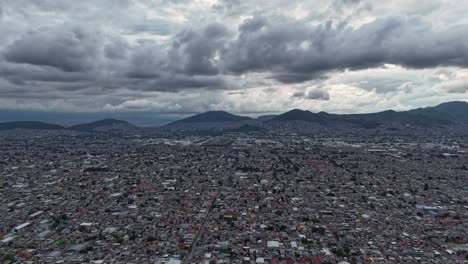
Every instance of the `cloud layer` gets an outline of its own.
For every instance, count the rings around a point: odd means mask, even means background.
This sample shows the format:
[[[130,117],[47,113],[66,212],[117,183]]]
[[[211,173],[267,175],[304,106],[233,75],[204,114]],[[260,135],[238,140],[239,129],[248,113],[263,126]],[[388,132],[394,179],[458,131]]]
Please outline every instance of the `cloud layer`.
[[[434,104],[453,99],[468,100],[468,20],[463,14],[468,11],[468,4],[442,0],[377,2],[364,0],[308,1],[288,1],[274,0],[261,4],[257,1],[227,0],[170,0],[148,1],[140,0],[98,1],[45,1],[19,0],[1,4],[0,33],[4,39],[0,45],[0,104],[3,109],[87,112],[124,111],[149,111],[180,114],[219,109],[240,113],[273,113],[295,108],[303,108],[315,111],[348,112],[365,112],[382,110],[386,108],[403,109]]]

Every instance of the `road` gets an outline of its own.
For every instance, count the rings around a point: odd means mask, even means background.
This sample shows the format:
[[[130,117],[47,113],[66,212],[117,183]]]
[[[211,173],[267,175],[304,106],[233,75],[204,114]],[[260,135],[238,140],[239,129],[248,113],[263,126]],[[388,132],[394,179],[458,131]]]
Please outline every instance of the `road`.
[[[197,233],[190,247],[189,253],[186,255],[182,262],[182,264],[189,264],[193,256],[193,253],[195,249],[202,234],[203,234],[207,224],[208,223],[210,218],[211,218],[211,214],[217,197],[216,196],[213,200],[200,228]]]

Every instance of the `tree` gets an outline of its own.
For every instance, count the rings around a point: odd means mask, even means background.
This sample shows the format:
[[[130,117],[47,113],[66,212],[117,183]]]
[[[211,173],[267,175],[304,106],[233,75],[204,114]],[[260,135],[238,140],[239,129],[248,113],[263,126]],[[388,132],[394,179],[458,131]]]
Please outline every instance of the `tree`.
[[[429,190],[429,186],[428,183],[425,183],[424,188],[425,191]]]

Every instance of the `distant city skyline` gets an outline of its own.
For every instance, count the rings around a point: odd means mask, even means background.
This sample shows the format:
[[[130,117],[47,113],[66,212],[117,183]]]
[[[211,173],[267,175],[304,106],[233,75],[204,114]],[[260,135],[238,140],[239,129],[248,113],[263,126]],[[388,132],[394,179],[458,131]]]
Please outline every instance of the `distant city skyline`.
[[[301,1],[272,0],[266,3],[255,1],[227,0],[89,1],[43,1],[19,0],[0,2],[0,112],[0,122],[28,113],[32,115],[68,115],[81,121],[106,117],[159,115],[153,123],[165,123],[195,113],[216,110],[251,116],[284,112],[295,108],[336,113],[362,113],[388,110],[405,110],[436,105],[448,101],[468,101],[468,1],[419,0],[378,2],[367,0]]]

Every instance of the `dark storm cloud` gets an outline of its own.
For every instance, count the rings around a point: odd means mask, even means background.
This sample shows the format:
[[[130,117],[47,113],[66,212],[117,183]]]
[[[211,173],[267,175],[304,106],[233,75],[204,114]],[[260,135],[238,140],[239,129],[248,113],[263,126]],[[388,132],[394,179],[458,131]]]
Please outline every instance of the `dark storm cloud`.
[[[178,91],[189,88],[221,89],[225,88],[229,85],[225,79],[221,76],[198,76],[176,75],[172,75],[168,76],[165,76],[159,79],[154,82],[154,86],[149,85],[146,90],[174,91]]]
[[[170,66],[174,71],[183,72],[189,75],[217,75],[220,71],[216,61],[213,60],[216,52],[222,50],[226,42],[226,37],[230,34],[227,28],[223,24],[213,23],[197,31],[193,30],[185,30],[177,35],[174,40],[171,48],[169,51]]]
[[[163,90],[167,90],[167,87],[180,87],[180,84],[186,83],[190,85],[186,88],[199,87],[204,87],[202,79],[208,79],[199,76],[214,76],[219,74],[220,70],[214,57],[216,52],[220,50],[223,46],[229,33],[226,27],[220,24],[211,24],[201,29],[197,30],[188,29],[181,32],[175,36],[170,47],[167,51],[154,42],[145,42],[133,48],[127,76],[131,78],[146,79],[155,79],[162,78],[158,82],[165,85]],[[210,88],[212,83],[208,82],[206,85]],[[193,83],[187,80],[193,79]],[[174,80],[174,84],[171,84],[171,80]],[[184,79],[181,82],[180,78]]]
[[[199,75],[195,76],[191,76],[183,74],[175,74],[161,73],[153,77],[145,76],[141,76],[145,78],[121,78],[100,80],[97,84],[102,87],[108,90],[114,89],[125,88],[134,91],[144,91],[148,92],[153,91],[172,92],[176,92],[193,89],[199,89],[214,90],[227,89],[231,87],[237,87],[229,82],[228,79],[222,76],[203,76]]]
[[[220,0],[215,3],[178,0],[141,1],[137,3],[127,0],[115,1],[111,0],[95,1],[86,0],[65,2],[49,0],[40,1],[16,0],[0,6],[0,14],[7,23],[0,24],[0,33],[4,39],[0,45],[0,101],[4,90],[8,90],[8,97],[21,97],[25,90],[31,90],[30,96],[41,93],[41,97],[64,98],[71,94],[78,94],[87,98],[123,92],[122,102],[156,92],[170,92],[182,95],[194,92],[218,93],[213,90],[232,90],[228,94],[243,94],[246,89],[277,86],[287,90],[302,87],[316,87],[286,97],[291,100],[330,100],[329,90],[314,86],[326,79],[336,78],[336,73],[348,70],[372,69],[387,64],[401,65],[403,70],[455,66],[468,69],[468,27],[459,10],[454,17],[440,22],[430,15],[444,5],[434,0],[401,13],[404,8],[388,4],[376,5],[373,1],[359,0],[339,0],[324,2],[285,1],[275,0],[263,3],[239,0]],[[412,81],[407,76],[391,78],[379,76],[374,78],[359,76],[344,83],[333,83],[358,87],[365,92],[374,92],[379,96],[388,95],[393,91],[412,90],[404,84]],[[439,90],[460,93],[466,91],[466,83],[460,82]],[[220,98],[209,100],[211,104],[218,105]],[[273,92],[265,94],[275,100]],[[414,80],[414,86],[423,85]]]
[[[230,86],[225,76],[219,74],[220,70],[214,57],[216,52],[223,48],[226,38],[230,34],[226,27],[220,24],[210,24],[197,31],[195,30],[186,30],[175,36],[170,47],[167,51],[159,45],[153,42],[147,42],[141,43],[138,47],[133,49],[131,53],[126,76],[133,79],[140,79],[141,81],[134,82],[130,87],[143,90],[162,91],[176,91],[194,88],[198,89],[202,88],[209,89],[224,89]]]
[[[220,24],[211,24],[198,30],[187,30],[177,35],[173,40],[169,49],[153,41],[141,41],[131,44],[123,39],[98,32],[87,31],[78,27],[71,27],[49,28],[43,31],[28,32],[16,40],[3,51],[4,62],[0,62],[0,72],[2,77],[12,84],[19,86],[46,86],[53,82],[62,91],[85,89],[92,87],[101,87],[103,90],[125,88],[137,91],[164,91],[175,92],[186,89],[225,89],[231,86],[227,77],[219,75],[218,66],[214,60],[215,53],[222,48],[225,42],[225,37],[229,35],[227,28]],[[74,82],[80,85],[70,85]]]
[[[105,46],[105,51],[104,49],[105,57],[112,60],[118,60],[126,58],[128,54],[130,46],[129,45],[126,41],[122,40],[123,39],[116,38]]]
[[[166,62],[162,51],[156,47],[155,43],[151,42],[143,43],[137,48],[139,49],[134,49],[130,57],[127,76],[130,78],[144,79],[148,79],[157,78],[164,69]]]
[[[269,21],[262,17],[249,19],[239,26],[239,37],[229,44],[222,56],[228,71],[238,74],[253,71],[270,72],[274,78],[283,83],[301,82],[314,79],[328,72],[341,71],[347,69],[355,70],[375,67],[385,64],[395,64],[410,68],[425,68],[441,66],[451,66],[468,67],[468,40],[462,36],[468,36],[468,26],[456,26],[448,28],[442,32],[436,31],[430,25],[415,17],[394,17],[379,19],[355,29],[345,24],[334,25],[330,22],[323,23],[317,26],[308,26],[303,23],[289,22],[285,20],[280,23]]]
[[[428,24],[417,18],[390,17],[376,20],[357,28],[353,28],[343,23],[335,24],[329,21],[315,26],[286,18],[280,19],[268,19],[262,15],[243,21],[235,35],[225,25],[218,23],[209,24],[200,28],[184,30],[174,36],[167,47],[152,41],[140,42],[131,45],[123,39],[106,36],[77,27],[63,27],[25,33],[3,51],[5,60],[0,69],[7,80],[17,85],[25,84],[29,81],[56,82],[74,82],[93,81],[105,87],[124,87],[137,90],[168,91],[178,91],[191,88],[222,89],[229,87],[228,76],[260,71],[282,83],[299,83],[318,78],[325,78],[327,74],[348,69],[354,70],[376,67],[387,63],[412,68],[423,68],[441,66],[468,67],[468,41],[460,36],[468,36],[468,28],[464,26],[449,27],[442,32],[436,31]]]
[[[39,67],[34,65],[5,63],[0,63],[0,75],[9,81],[16,84],[25,84],[29,81],[52,82],[62,82],[66,83],[73,82],[78,82],[86,80],[92,80],[91,76],[88,74],[80,72],[64,72],[54,67]]]
[[[395,17],[381,18],[357,28],[353,28],[345,23],[324,22],[315,26],[285,17],[275,17],[255,16],[239,25],[237,32],[233,32],[221,23],[213,23],[197,28],[183,30],[174,36],[167,47],[152,41],[130,44],[125,40],[76,27],[49,28],[25,33],[3,51],[3,55],[9,66],[0,68],[10,82],[20,85],[28,80],[70,82],[94,80],[107,87],[126,87],[139,90],[169,91],[196,88],[224,89],[230,85],[225,80],[228,76],[261,71],[281,83],[299,83],[319,78],[325,78],[328,74],[346,69],[355,70],[377,67],[386,64],[395,64],[410,68],[424,68],[442,66],[468,67],[468,40],[459,36],[468,36],[468,26],[454,26],[438,32],[428,23],[416,17]],[[357,4],[353,2],[342,1],[342,5]],[[20,68],[16,73],[10,69]],[[103,76],[110,80],[99,80]]]
[[[30,32],[26,33],[7,48],[4,53],[4,56],[8,62],[44,66],[51,66],[69,72],[77,72],[88,71],[92,69],[99,51],[98,50],[100,40],[96,35],[77,28],[69,29],[65,28],[54,31],[47,29],[42,31]]]

